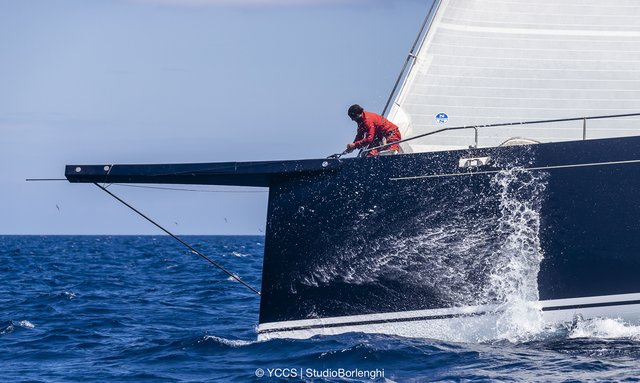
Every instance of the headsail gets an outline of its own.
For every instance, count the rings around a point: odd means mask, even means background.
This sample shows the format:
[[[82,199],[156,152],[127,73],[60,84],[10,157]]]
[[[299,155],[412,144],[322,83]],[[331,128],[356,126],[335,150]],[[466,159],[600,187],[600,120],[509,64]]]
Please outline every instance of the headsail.
[[[632,0],[540,0],[533,2],[526,0],[436,0],[436,4],[430,27],[389,113],[388,118],[400,126],[404,138],[448,127],[601,115],[634,113],[640,110],[640,4]],[[543,142],[552,142],[582,139],[582,122],[483,129],[479,134],[479,147],[496,146],[514,136],[523,137]],[[474,143],[474,131],[470,129],[443,133],[404,143],[406,152],[417,152],[465,148]],[[640,134],[640,121],[638,117],[588,121],[587,138],[628,136]]]

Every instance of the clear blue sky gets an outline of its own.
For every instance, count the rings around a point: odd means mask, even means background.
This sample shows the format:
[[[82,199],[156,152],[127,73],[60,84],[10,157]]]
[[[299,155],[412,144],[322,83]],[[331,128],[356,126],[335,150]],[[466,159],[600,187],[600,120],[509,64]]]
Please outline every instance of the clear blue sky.
[[[155,234],[159,231],[92,185],[61,182],[24,182],[26,178],[62,178],[65,164],[204,162],[318,158],[341,151],[352,139],[356,128],[346,115],[346,108],[355,101],[369,110],[380,112],[432,1],[426,0],[0,0],[0,234]],[[260,234],[265,225],[267,193],[193,193],[113,187],[114,192],[179,234]],[[226,190],[221,186],[206,190]]]

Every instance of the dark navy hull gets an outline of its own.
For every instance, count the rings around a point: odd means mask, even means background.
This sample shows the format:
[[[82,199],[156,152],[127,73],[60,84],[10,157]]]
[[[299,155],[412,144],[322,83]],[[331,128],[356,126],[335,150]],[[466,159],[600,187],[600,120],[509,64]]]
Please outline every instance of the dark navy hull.
[[[302,337],[351,331],[367,331],[431,337],[441,334],[422,330],[439,327],[436,322],[460,318],[477,318],[510,310],[504,302],[541,302],[537,308],[552,320],[570,320],[574,314],[631,318],[640,317],[640,137],[621,138],[364,158],[245,163],[67,166],[66,175],[71,182],[183,183],[258,186],[270,188],[261,297],[259,337]],[[451,327],[449,339],[456,339],[457,327]]]
[[[332,173],[279,178],[271,184],[263,278],[260,323],[433,309],[500,303],[503,298],[490,277],[497,271],[492,258],[504,256],[506,242],[522,241],[510,250],[539,252],[543,258],[537,279],[539,300],[611,295],[640,292],[640,157],[640,138],[626,138],[416,154],[345,160],[339,170]],[[489,165],[460,169],[460,158],[490,157]],[[530,209],[532,222],[504,222],[523,220],[508,208]],[[467,239],[468,246],[460,246]]]

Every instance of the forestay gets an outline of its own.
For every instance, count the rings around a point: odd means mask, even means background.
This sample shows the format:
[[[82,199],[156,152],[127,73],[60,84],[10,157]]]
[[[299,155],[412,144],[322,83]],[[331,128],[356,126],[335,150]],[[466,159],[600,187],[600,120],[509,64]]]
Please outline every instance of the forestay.
[[[640,2],[633,0],[437,0],[430,25],[388,116],[394,122],[400,126],[404,138],[448,127],[534,120],[630,113],[640,112]],[[479,147],[495,146],[512,137],[523,137],[543,142],[552,142],[582,139],[582,121],[577,122],[481,129],[479,133]],[[403,148],[407,153],[465,148],[474,144],[474,130],[468,129],[441,133],[405,143]],[[640,122],[637,117],[618,119],[595,120],[587,122],[587,139],[640,135]]]

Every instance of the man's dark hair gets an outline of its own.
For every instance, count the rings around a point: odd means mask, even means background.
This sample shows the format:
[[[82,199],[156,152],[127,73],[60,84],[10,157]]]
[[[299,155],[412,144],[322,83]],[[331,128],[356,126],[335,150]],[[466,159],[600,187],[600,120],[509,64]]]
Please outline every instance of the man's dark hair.
[[[356,116],[364,112],[364,110],[360,105],[356,104],[352,105],[351,105],[348,110],[348,114],[351,118],[352,117]]]

